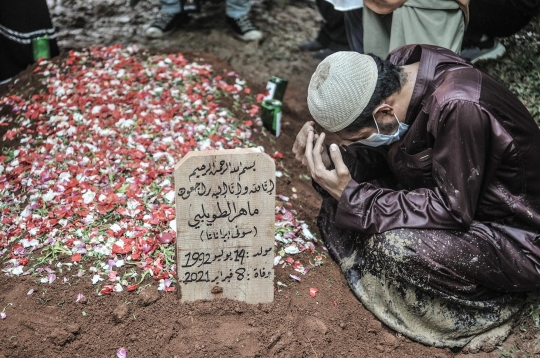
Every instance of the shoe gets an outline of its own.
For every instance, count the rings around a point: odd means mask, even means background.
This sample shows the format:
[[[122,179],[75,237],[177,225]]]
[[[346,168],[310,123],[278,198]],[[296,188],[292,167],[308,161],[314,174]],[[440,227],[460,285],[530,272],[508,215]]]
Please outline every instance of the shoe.
[[[305,51],[312,52],[319,51],[325,48],[319,41],[315,40],[311,41],[308,41],[301,44],[299,46],[300,51]]]
[[[463,48],[461,52],[460,56],[468,60],[473,64],[474,64],[480,61],[490,60],[494,60],[499,58],[503,56],[506,52],[506,48],[495,38],[490,38],[484,34],[480,40],[475,43],[468,44],[468,46]]]
[[[181,19],[186,19],[187,17],[186,15],[181,13],[175,14],[164,13],[160,13],[158,17],[145,31],[146,35],[151,38],[160,38],[172,32],[177,28],[179,24]]]
[[[258,41],[262,39],[263,35],[261,31],[252,23],[248,15],[247,14],[235,19],[227,16],[227,21],[231,27],[235,34],[235,36],[245,41]]]
[[[325,48],[320,50],[311,57],[322,61],[323,60],[327,57],[337,52],[328,48]]]

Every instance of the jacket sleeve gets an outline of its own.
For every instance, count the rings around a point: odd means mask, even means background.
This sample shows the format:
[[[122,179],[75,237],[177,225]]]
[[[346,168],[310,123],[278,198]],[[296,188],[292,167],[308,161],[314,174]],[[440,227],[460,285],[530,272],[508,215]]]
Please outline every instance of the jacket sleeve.
[[[467,230],[473,220],[483,181],[487,147],[490,139],[490,130],[489,119],[478,104],[460,100],[447,102],[442,108],[437,105],[431,106],[430,118],[428,122],[428,130],[435,138],[432,154],[432,175],[438,186],[432,189],[419,189],[411,191],[397,191],[377,187],[368,183],[358,182],[351,180],[341,196],[337,209],[336,222],[337,227],[356,230],[367,233],[379,233],[398,228],[444,229]]]

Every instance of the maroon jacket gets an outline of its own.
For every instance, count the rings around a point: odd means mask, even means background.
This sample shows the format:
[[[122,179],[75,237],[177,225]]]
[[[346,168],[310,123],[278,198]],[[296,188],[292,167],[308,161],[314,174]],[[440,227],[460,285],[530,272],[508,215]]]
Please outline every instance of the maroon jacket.
[[[390,169],[405,190],[382,189],[369,183],[351,180],[341,196],[337,209],[335,223],[338,228],[357,230],[366,233],[381,233],[391,229],[403,228],[475,231],[474,221],[482,223],[481,228],[489,227],[491,232],[473,233],[492,237],[504,247],[504,240],[512,240],[524,250],[536,272],[540,273],[540,131],[530,114],[517,97],[501,84],[449,50],[428,45],[412,45],[399,48],[389,55],[389,61],[400,66],[420,61],[416,83],[405,121],[411,127],[402,139],[390,146],[387,158]],[[345,149],[352,154],[362,145],[354,143]]]

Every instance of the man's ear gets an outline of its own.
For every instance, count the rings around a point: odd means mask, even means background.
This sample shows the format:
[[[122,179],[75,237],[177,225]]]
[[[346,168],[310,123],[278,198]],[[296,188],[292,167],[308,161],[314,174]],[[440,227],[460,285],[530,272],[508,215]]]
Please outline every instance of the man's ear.
[[[373,115],[375,116],[379,113],[383,113],[394,116],[393,115],[394,113],[394,111],[393,107],[388,104],[384,103],[375,108],[374,112],[373,110]]]

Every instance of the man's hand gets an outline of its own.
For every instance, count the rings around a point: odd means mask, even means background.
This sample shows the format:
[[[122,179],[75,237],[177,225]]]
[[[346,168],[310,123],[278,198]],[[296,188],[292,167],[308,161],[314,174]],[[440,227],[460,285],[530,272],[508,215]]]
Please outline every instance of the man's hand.
[[[321,153],[321,149],[326,135],[322,132],[313,146],[314,136],[314,132],[309,132],[305,148],[305,157],[313,179],[324,189],[337,200],[339,200],[343,191],[351,179],[351,176],[349,171],[342,159],[341,152],[336,144],[332,144],[330,147],[330,155],[335,167],[335,170],[327,170],[322,160]]]
[[[305,161],[305,151],[308,135],[311,131],[313,134],[317,134],[314,128],[314,121],[308,121],[304,125],[297,135],[292,151],[295,155],[295,159],[305,165],[308,165]]]
[[[292,151],[295,155],[295,159],[303,164],[307,166],[307,162],[305,156],[305,151],[307,140],[308,134],[313,131],[314,135],[313,140],[317,140],[319,137],[314,128],[314,121],[310,121],[306,122],[300,131],[297,135],[295,142],[293,146]],[[331,164],[330,159],[324,147],[321,147],[321,154],[324,165],[328,168]]]

